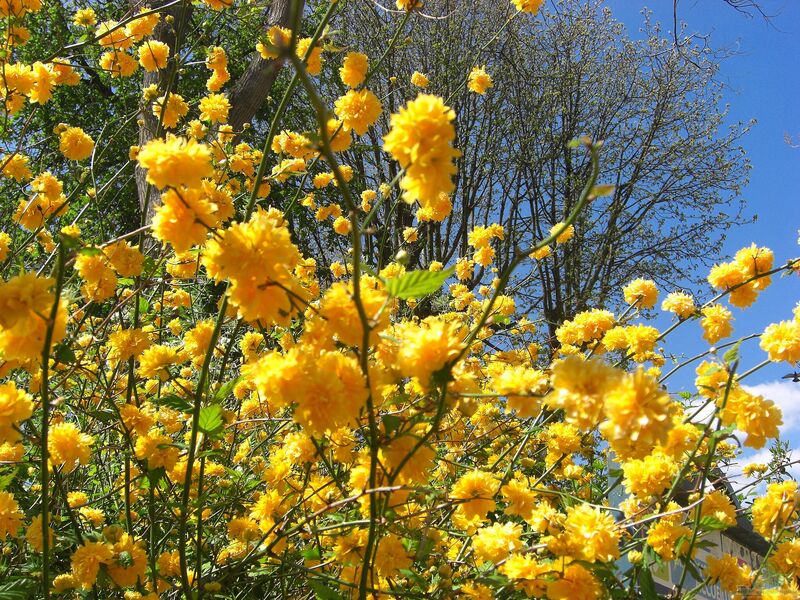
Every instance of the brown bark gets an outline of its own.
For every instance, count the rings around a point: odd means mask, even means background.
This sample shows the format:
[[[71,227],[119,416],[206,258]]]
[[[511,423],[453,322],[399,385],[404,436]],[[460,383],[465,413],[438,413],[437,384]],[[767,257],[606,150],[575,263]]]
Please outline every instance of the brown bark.
[[[249,123],[269,95],[282,65],[282,61],[262,59],[258,53],[254,53],[244,73],[233,83],[230,93],[231,108],[229,120],[235,131],[239,131],[245,123]],[[188,2],[163,9],[161,21],[153,34],[153,39],[169,44],[171,56],[175,57],[175,48],[180,46],[181,42],[178,38],[178,32],[182,31],[181,22],[187,23],[190,18],[192,7]],[[140,208],[143,213],[143,224],[149,224],[159,203],[159,193],[146,182],[146,171],[136,168],[136,182]],[[302,12],[303,0],[274,0],[266,17],[265,30],[274,25],[286,26],[289,21],[291,2],[298,2]],[[158,135],[158,120],[149,109],[140,113],[139,142],[140,147]],[[154,84],[161,85],[169,80],[176,65],[173,59],[168,68],[162,72],[145,73],[143,80],[144,87]],[[164,0],[129,0],[133,13],[144,7],[154,8],[168,3]],[[166,23],[162,16],[171,16],[174,22],[170,25]],[[174,74],[173,90],[177,89],[177,74]]]
[[[265,60],[257,53],[253,53],[247,68],[234,84],[230,95],[231,109],[229,116],[229,122],[233,127],[234,131],[239,131],[244,124],[249,123],[269,95],[282,65],[282,60]],[[266,28],[276,25],[285,26],[289,25],[290,9],[292,0],[274,0],[267,16]],[[298,10],[303,11],[303,0],[293,0],[299,3]]]

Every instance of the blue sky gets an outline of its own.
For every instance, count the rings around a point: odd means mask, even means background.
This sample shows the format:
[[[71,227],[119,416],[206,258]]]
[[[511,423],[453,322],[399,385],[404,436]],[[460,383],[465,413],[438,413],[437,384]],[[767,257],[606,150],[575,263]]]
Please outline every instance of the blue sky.
[[[678,5],[679,19],[688,25],[687,33],[709,34],[711,46],[735,49],[735,55],[724,61],[719,78],[726,84],[725,101],[730,107],[730,122],[747,121],[754,117],[758,122],[742,142],[752,164],[750,183],[742,192],[747,204],[746,217],[757,216],[757,220],[731,231],[723,249],[725,255],[731,255],[738,249],[753,242],[773,248],[777,264],[799,255],[800,201],[797,190],[800,173],[800,0],[760,0],[763,8],[772,17],[768,23],[758,16],[749,18],[718,0],[681,0]],[[734,337],[762,331],[769,323],[790,318],[793,306],[800,300],[800,277],[776,279],[752,307],[744,311],[734,308]],[[747,381],[758,392],[778,403],[784,411],[783,435],[800,454],[800,385],[779,378],[793,370],[788,364],[768,366],[755,374]],[[672,36],[673,0],[605,0],[615,17],[625,23],[630,36],[636,37],[643,20],[641,10],[646,7],[653,11],[653,19],[662,23],[664,34]],[[667,344],[668,349],[690,355],[703,348],[699,325],[695,322],[685,324]],[[742,370],[748,369],[766,358],[755,340],[742,347]],[[672,384],[689,389],[694,373],[692,366]],[[784,141],[788,133],[799,148],[793,148]]]

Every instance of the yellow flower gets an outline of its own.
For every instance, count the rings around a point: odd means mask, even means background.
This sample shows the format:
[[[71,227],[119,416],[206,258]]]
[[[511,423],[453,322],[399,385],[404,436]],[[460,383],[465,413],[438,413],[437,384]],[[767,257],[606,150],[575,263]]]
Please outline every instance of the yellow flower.
[[[536,416],[541,411],[541,396],[548,390],[548,378],[544,372],[523,366],[507,366],[491,377],[491,389],[498,394],[507,397],[507,407],[511,410],[515,410],[520,417],[525,418]]]
[[[317,351],[294,346],[284,356],[276,352],[271,352],[243,368],[243,373],[251,378],[260,394],[276,406],[286,406],[296,403],[294,417],[310,434],[318,435],[326,430],[353,423],[366,400],[367,394],[366,382],[356,359],[335,351]]]
[[[20,528],[23,514],[20,510],[17,502],[12,494],[4,491],[0,491],[0,540],[4,540],[9,535],[16,537],[18,529]]]
[[[149,40],[140,46],[138,50],[139,63],[147,72],[154,72],[161,69],[165,69],[168,63],[169,53],[169,46],[162,42],[155,40]]]
[[[723,263],[712,267],[707,279],[710,285],[717,290],[725,290],[740,284],[744,282],[747,278],[747,274],[739,264],[735,263]]]
[[[259,42],[256,47],[262,58],[266,60],[278,57],[280,50],[288,47],[290,42],[292,33],[290,29],[274,25],[267,32],[267,43]]]
[[[26,529],[25,538],[28,543],[38,552],[42,552],[43,544],[42,515],[37,515],[32,518],[30,526]],[[53,530],[48,526],[48,533],[49,547],[52,548],[53,540]]]
[[[343,216],[338,216],[334,221],[333,227],[335,232],[341,235],[347,235],[351,232],[352,226],[350,220]]]
[[[218,219],[216,214],[216,206],[201,189],[189,188],[169,189],[161,195],[161,205],[157,208],[152,221],[153,235],[156,239],[171,244],[175,252],[179,253],[188,251],[193,245],[201,244],[205,242],[210,230],[218,224]]]
[[[176,349],[165,345],[155,345],[145,349],[142,353],[139,360],[139,367],[137,371],[139,376],[148,378],[153,377],[158,377],[163,381],[169,378],[168,366],[181,362],[179,355]]]
[[[548,584],[546,597],[550,600],[595,600],[603,597],[603,587],[590,571],[577,563],[571,563],[566,568],[560,578]]]
[[[346,128],[354,130],[359,135],[363,135],[377,120],[382,110],[382,104],[371,90],[363,89],[349,91],[335,101],[334,110],[336,115],[343,123]]]
[[[647,309],[652,308],[656,304],[658,292],[655,282],[644,279],[636,279],[627,284],[623,289],[623,293],[625,302],[631,305],[635,305],[640,308]]]
[[[782,542],[777,545],[774,553],[770,559],[770,565],[777,571],[788,578],[793,578],[800,574],[800,539],[793,537]]]
[[[148,8],[143,8],[139,10],[140,15],[129,21],[124,30],[127,35],[135,41],[139,41],[153,33],[160,19],[160,13],[142,14],[148,12]]]
[[[94,9],[90,8],[86,8],[84,9],[80,9],[76,11],[73,17],[73,24],[80,27],[91,27],[97,23],[97,18]]]
[[[397,358],[397,365],[404,375],[417,378],[422,386],[427,388],[433,374],[442,369],[457,357],[462,350],[465,333],[458,324],[447,322],[437,317],[429,317],[418,324],[410,323],[404,323],[396,328],[396,334],[400,340]]]
[[[132,587],[145,581],[145,572],[147,565],[147,556],[141,540],[136,540],[127,533],[122,533],[118,540],[113,545],[113,560],[107,564],[108,573],[115,584],[121,587]]]
[[[512,0],[512,2],[517,9],[522,12],[526,12],[530,13],[535,14],[539,11],[541,7],[545,0]]]
[[[168,471],[172,470],[179,458],[179,449],[173,445],[172,439],[168,436],[163,434],[158,430],[152,430],[145,435],[138,437],[135,446],[135,454],[138,459],[147,461],[148,469],[153,470],[163,468]]]
[[[302,262],[300,252],[293,242],[282,213],[275,209],[268,211],[258,210],[247,223],[238,223],[222,231],[208,243],[203,259],[209,276],[219,282],[229,279],[231,283],[228,293],[231,304],[238,309],[240,317],[250,321],[278,322],[285,325],[311,295],[294,273],[294,269]],[[270,256],[270,261],[264,261],[264,256]]]
[[[491,77],[486,71],[485,67],[479,67],[475,66],[469,74],[468,85],[469,90],[483,96],[488,89],[493,87],[493,82]]]
[[[124,241],[117,241],[107,246],[103,249],[106,256],[113,267],[121,277],[133,277],[141,275],[144,257],[139,250]]]
[[[417,218],[420,222],[429,221],[442,222],[452,211],[452,202],[449,197],[445,192],[441,192],[436,198],[426,203],[422,203],[416,214]],[[413,180],[409,184],[414,186]]]
[[[66,127],[60,134],[60,150],[67,159],[78,161],[83,160],[91,156],[95,146],[95,144],[91,137],[84,132],[80,127]]]
[[[736,525],[736,519],[735,508],[726,494],[720,490],[716,490],[704,496],[701,508],[701,516],[710,516],[718,520],[726,526],[732,526]]]
[[[202,0],[204,4],[213,10],[218,11],[229,8],[233,5],[233,0]]]
[[[110,545],[102,542],[86,542],[77,549],[73,555],[71,560],[72,568],[72,574],[79,585],[84,589],[91,589],[95,584],[101,564],[110,565],[113,559],[113,551]]]
[[[377,572],[384,575],[391,575],[402,569],[407,569],[412,565],[413,561],[411,557],[399,538],[393,534],[388,534],[379,540],[375,557],[375,568]]]
[[[309,75],[313,76],[317,76],[320,74],[323,61],[321,54],[322,54],[322,48],[318,45],[314,46],[309,55],[312,38],[304,38],[297,41],[296,55],[302,59],[306,60],[306,67]],[[304,58],[309,54],[307,59]]]
[[[615,321],[614,314],[609,311],[596,309],[578,313],[572,320],[563,322],[556,330],[556,337],[560,344],[580,346],[586,343],[604,338],[605,334],[614,327]]]
[[[103,47],[119,49],[127,49],[132,45],[134,40],[126,33],[125,28],[120,26],[116,21],[110,20],[102,23],[97,27],[98,43]]]
[[[160,122],[165,128],[170,129],[177,127],[179,120],[187,114],[189,110],[189,106],[180,94],[170,93],[168,97],[166,95],[157,98],[152,107],[152,113]]]
[[[68,504],[71,508],[80,508],[88,503],[88,496],[84,492],[80,491],[72,491],[67,494],[67,498]]]
[[[411,77],[411,83],[415,86],[423,89],[428,87],[430,82],[428,77],[422,73],[415,71]]]
[[[19,182],[27,181],[32,178],[32,173],[29,166],[29,158],[22,154],[17,153],[3,158],[1,164],[3,165],[2,170],[2,174]]]
[[[84,281],[81,291],[84,297],[89,301],[100,302],[113,296],[118,280],[106,257],[102,253],[98,254],[80,254],[76,257],[74,267]]]
[[[99,62],[101,68],[109,72],[112,77],[131,77],[138,67],[138,63],[134,57],[126,52],[115,50],[111,50],[102,55]]]
[[[290,131],[282,131],[273,138],[272,145],[273,152],[287,154],[295,158],[303,159],[311,157],[314,154],[311,141],[305,135]]]
[[[648,530],[647,543],[665,561],[673,560],[679,555],[685,555],[689,548],[688,540],[692,534],[692,529],[682,524],[684,514],[679,512],[658,519]],[[679,508],[676,503],[672,502],[666,506],[666,511],[670,512]],[[679,538],[685,538],[682,544],[678,545]]]
[[[545,403],[554,409],[562,408],[565,412],[565,420],[576,425],[581,429],[590,430],[601,420],[604,406],[603,401],[605,394],[617,384],[620,373],[596,358],[586,360],[573,355],[556,362],[552,368],[552,382],[553,391],[545,397]]]
[[[732,333],[733,329],[731,322],[733,318],[731,311],[719,304],[715,304],[703,308],[701,311],[702,316],[701,323],[704,338],[708,343],[713,344],[726,337]]]
[[[88,434],[82,433],[75,424],[67,422],[53,424],[50,428],[48,440],[48,452],[50,456],[50,462],[55,466],[62,466],[62,473],[68,473],[74,470],[79,464],[84,465],[88,464],[91,454],[91,446],[94,442],[94,438]]]
[[[553,569],[549,565],[538,562],[532,555],[513,554],[497,569],[504,575],[514,582],[516,588],[525,592],[528,597],[544,597],[547,587],[548,580],[546,576]]]
[[[211,154],[208,147],[191,139],[187,140],[183,138],[169,136],[165,139],[158,139],[152,140],[139,150],[137,158],[140,167],[147,170],[147,181],[160,189],[167,187],[177,188],[181,186],[194,187],[199,187],[203,178],[212,176]]]
[[[416,8],[420,8],[423,4],[422,0],[396,0],[396,7],[400,10],[411,11]]]
[[[782,423],[782,412],[773,402],[747,392],[739,387],[730,390],[725,407],[721,414],[722,423],[727,426],[735,423],[736,427],[747,434],[744,445],[758,449],[763,447],[767,439],[776,437],[780,434],[778,428]],[[721,396],[717,401],[719,405],[722,400]]]
[[[669,488],[678,470],[676,462],[662,453],[656,452],[641,459],[634,459],[626,461],[623,465],[624,485],[627,492],[643,498],[659,494]]]
[[[231,107],[230,103],[226,96],[222,94],[211,94],[202,98],[199,103],[200,113],[200,120],[207,121],[213,123],[226,123],[228,119],[228,115]]]
[[[0,384],[0,442],[16,442],[19,438],[19,434],[17,430],[21,422],[27,419],[32,415],[33,409],[33,404],[32,397],[23,390],[18,389],[13,381]]]
[[[746,274],[748,278],[764,273],[772,269],[774,258],[774,254],[769,248],[763,247],[757,247],[755,243],[750,246],[740,249],[735,255],[735,261]],[[763,289],[768,283],[769,277],[762,277],[754,281],[758,289]]]
[[[452,500],[461,501],[458,505],[458,509],[469,519],[477,517],[481,519],[485,518],[488,512],[494,510],[495,506],[494,496],[497,491],[497,482],[492,474],[477,470],[466,473],[452,486],[450,496]]]
[[[109,354],[108,355],[109,359],[116,362],[122,362],[126,361],[130,358],[139,355],[150,346],[150,340],[148,335],[141,329],[125,329],[112,332],[108,337]]]
[[[477,558],[481,561],[490,561],[496,564],[507,558],[513,552],[519,549],[522,545],[521,539],[522,531],[521,525],[508,522],[504,524],[496,523],[478,530],[472,539],[472,545]]]
[[[661,309],[665,311],[670,312],[678,316],[679,319],[683,320],[693,315],[697,311],[693,297],[689,294],[681,292],[672,292],[662,301]]]
[[[529,486],[522,476],[518,475],[501,488],[501,492],[508,505],[505,509],[506,515],[517,515],[527,519],[531,514],[536,504],[537,494]]]
[[[592,562],[609,562],[620,557],[619,549],[620,535],[613,517],[607,512],[603,512],[597,508],[583,504],[579,504],[568,509],[564,525],[564,530],[561,536],[571,556],[577,559]]]
[[[546,245],[534,251],[528,256],[531,258],[538,261],[543,260],[548,257],[552,255],[552,249],[550,245]]]
[[[604,409],[608,420],[600,425],[600,431],[620,459],[644,458],[654,446],[664,444],[672,427],[671,410],[671,401],[668,394],[661,388],[656,380],[648,375],[640,368],[634,373],[624,375],[617,385],[607,392],[604,399]]]
[[[719,557],[711,555],[707,557],[707,565],[704,570],[703,574],[710,579],[712,584],[718,582],[721,588],[725,591],[731,593],[736,592],[741,587],[749,585],[752,578],[748,566],[744,565],[740,566],[737,558],[727,553]]]
[[[60,594],[64,592],[78,587],[79,583],[72,574],[61,574],[54,577],[53,584],[52,593]]]
[[[353,296],[353,287],[351,282],[335,282],[330,286],[321,299],[319,311],[320,315],[324,320],[324,329],[343,343],[350,346],[361,346],[363,335],[363,328]],[[371,328],[369,340],[372,345],[377,341],[377,335],[388,327],[391,310],[386,307],[388,295],[379,281],[365,277],[361,279],[360,292],[362,306],[371,323]]]
[[[343,152],[351,147],[352,140],[352,135],[349,129],[345,127],[341,120],[335,119],[329,119],[326,125],[326,129],[329,140],[330,147],[333,152]]]
[[[351,88],[356,88],[363,82],[369,69],[369,60],[366,54],[355,52],[349,52],[344,59],[343,64],[339,71],[342,82],[347,86]]]
[[[391,116],[391,129],[384,139],[384,148],[393,158],[399,162],[405,173],[400,183],[404,199],[408,204],[418,200],[423,207],[435,204],[440,194],[449,194],[453,189],[452,177],[457,170],[453,160],[461,154],[451,146],[455,138],[455,130],[452,124],[456,114],[445,105],[442,99],[432,95],[422,94]]]
[[[800,359],[800,321],[796,320],[789,321],[782,321],[768,326],[761,335],[760,346],[768,355],[770,361],[775,362],[780,362],[785,361],[791,364],[797,363]]]
[[[230,78],[230,74],[227,68],[228,62],[227,56],[224,48],[217,46],[207,49],[206,67],[212,71],[211,77],[207,80],[206,87],[208,91],[213,92],[219,91]]]

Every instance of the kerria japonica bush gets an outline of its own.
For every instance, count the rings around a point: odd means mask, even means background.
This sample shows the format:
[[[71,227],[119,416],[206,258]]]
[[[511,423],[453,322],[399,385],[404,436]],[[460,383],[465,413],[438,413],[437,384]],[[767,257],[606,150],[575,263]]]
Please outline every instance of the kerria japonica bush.
[[[491,269],[505,228],[489,221],[469,228],[467,254],[422,270],[406,270],[404,253],[382,260],[377,216],[413,206],[417,225],[399,231],[407,247],[425,243],[425,228],[449,215],[459,155],[452,105],[466,95],[492,94],[491,70],[477,62],[458,88],[437,94],[434,75],[418,72],[400,88],[405,100],[391,110],[368,87],[373,78],[389,78],[392,53],[411,19],[430,18],[421,2],[396,0],[396,29],[380,57],[338,47],[331,23],[344,1],[249,3],[230,0],[130,4],[2,0],[2,172],[10,226],[0,236],[0,598],[453,598],[655,598],[651,569],[671,562],[684,571],[676,592],[686,598],[711,583],[746,597],[778,598],[796,588],[800,551],[796,532],[800,491],[766,466],[750,467],[744,489],[720,486],[740,451],[733,432],[742,432],[747,447],[761,448],[777,435],[782,413],[771,400],[749,393],[740,382],[768,362],[795,364],[800,360],[800,310],[744,340],[765,352],[766,363],[740,369],[730,307],[747,308],[775,276],[796,276],[799,264],[754,244],[713,268],[707,279],[717,295],[702,304],[683,291],[661,294],[652,280],[638,279],[624,287],[625,310],[586,309],[561,324],[548,342],[515,306],[512,278],[576,242],[577,219],[595,199],[615,192],[601,182],[602,142],[582,137],[572,143],[574,154],[591,162],[590,175],[548,237],[515,252],[507,268]],[[245,70],[227,59],[230,50],[283,73],[261,127],[228,123],[237,108],[230,76]],[[735,525],[744,516],[769,545],[769,557],[755,570],[724,554],[699,567],[696,558],[708,535]],[[60,120],[82,85],[118,111],[114,122],[94,123],[97,135]],[[667,371],[659,343],[680,326],[708,343],[706,352]],[[98,203],[132,197],[139,177],[140,221],[120,232],[98,225]],[[342,158],[376,155],[391,175],[375,190],[360,186],[359,166]],[[680,368],[697,368],[696,394],[670,395],[665,379]],[[214,24],[255,22],[259,42],[244,49],[230,29],[211,39]],[[513,0],[509,19],[486,39],[495,44],[510,21],[535,18],[542,0]],[[297,242],[301,227],[325,237],[341,258],[311,254]],[[328,98],[318,83],[323,71],[334,72],[341,94]],[[26,43],[40,28],[61,32],[47,39],[54,53]],[[130,124],[139,128],[139,143],[114,156]],[[675,317],[664,331],[646,324],[659,308]],[[389,126],[371,143],[382,115]]]

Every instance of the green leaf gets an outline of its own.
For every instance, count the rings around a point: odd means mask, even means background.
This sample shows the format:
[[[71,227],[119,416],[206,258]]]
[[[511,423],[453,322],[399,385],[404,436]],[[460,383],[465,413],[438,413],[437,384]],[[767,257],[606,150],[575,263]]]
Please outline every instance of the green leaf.
[[[102,250],[98,248],[94,247],[84,247],[77,252],[80,254],[90,256],[96,256],[102,254]]]
[[[401,424],[402,420],[399,416],[395,415],[390,415],[386,414],[381,417],[387,435],[390,435],[396,431]]]
[[[220,403],[230,395],[231,395],[234,388],[239,382],[241,379],[241,377],[236,377],[236,378],[223,384],[214,394],[213,399],[214,403]]]
[[[116,419],[118,417],[114,412],[106,410],[99,410],[95,411],[89,411],[88,414],[94,418],[104,423],[106,423]]]
[[[306,560],[321,560],[321,554],[319,548],[315,547],[308,547],[301,551],[301,556]]]
[[[403,575],[407,578],[412,580],[419,586],[425,590],[428,586],[428,582],[424,579],[417,573],[411,569],[402,568],[397,571]]]
[[[157,265],[154,259],[150,256],[145,256],[143,263],[143,272],[147,273],[151,273],[155,269]]]
[[[59,344],[55,349],[54,356],[59,363],[64,364],[71,364],[76,361],[76,356],[73,350],[67,345],[63,344]]]
[[[655,584],[651,571],[647,568],[642,568],[639,573],[639,592],[643,600],[658,600],[658,596],[656,591]]]
[[[391,296],[403,299],[417,299],[426,296],[439,290],[448,277],[454,272],[455,268],[453,267],[442,271],[434,272],[424,270],[412,271],[386,281],[386,289]]]
[[[193,404],[189,400],[176,395],[166,395],[157,400],[157,404],[185,413],[191,412],[193,408]]]
[[[615,189],[615,185],[602,184],[600,185],[595,185],[592,189],[590,193],[590,198],[603,197],[612,195]]]
[[[331,589],[319,581],[309,580],[308,584],[314,592],[317,599],[322,600],[343,600],[343,597],[337,592]]]
[[[698,525],[700,529],[707,531],[711,531],[727,529],[729,526],[724,523],[720,520],[712,516],[708,515],[700,518]]]
[[[423,561],[427,559],[430,555],[435,545],[435,541],[431,537],[425,536],[419,543],[415,556],[415,560],[419,561]]]
[[[166,477],[165,467],[158,467],[160,468],[149,470],[147,472],[147,478],[143,487],[149,488],[150,487],[157,488],[159,483],[162,479]]]
[[[6,490],[8,486],[12,483],[17,473],[17,469],[11,469],[0,474],[0,491]]]
[[[739,340],[729,349],[725,352],[723,356],[723,360],[727,363],[732,363],[739,359],[739,352],[742,341],[743,340]]]
[[[500,314],[494,314],[491,318],[491,323],[498,325],[508,325],[511,321],[509,316]]]
[[[198,426],[201,431],[209,435],[213,435],[220,432],[223,426],[222,411],[221,406],[214,404],[208,406],[202,407],[200,411]]]
[[[37,586],[37,582],[27,578],[21,577],[10,577],[0,584],[0,600],[24,600],[34,597],[35,590]]]

